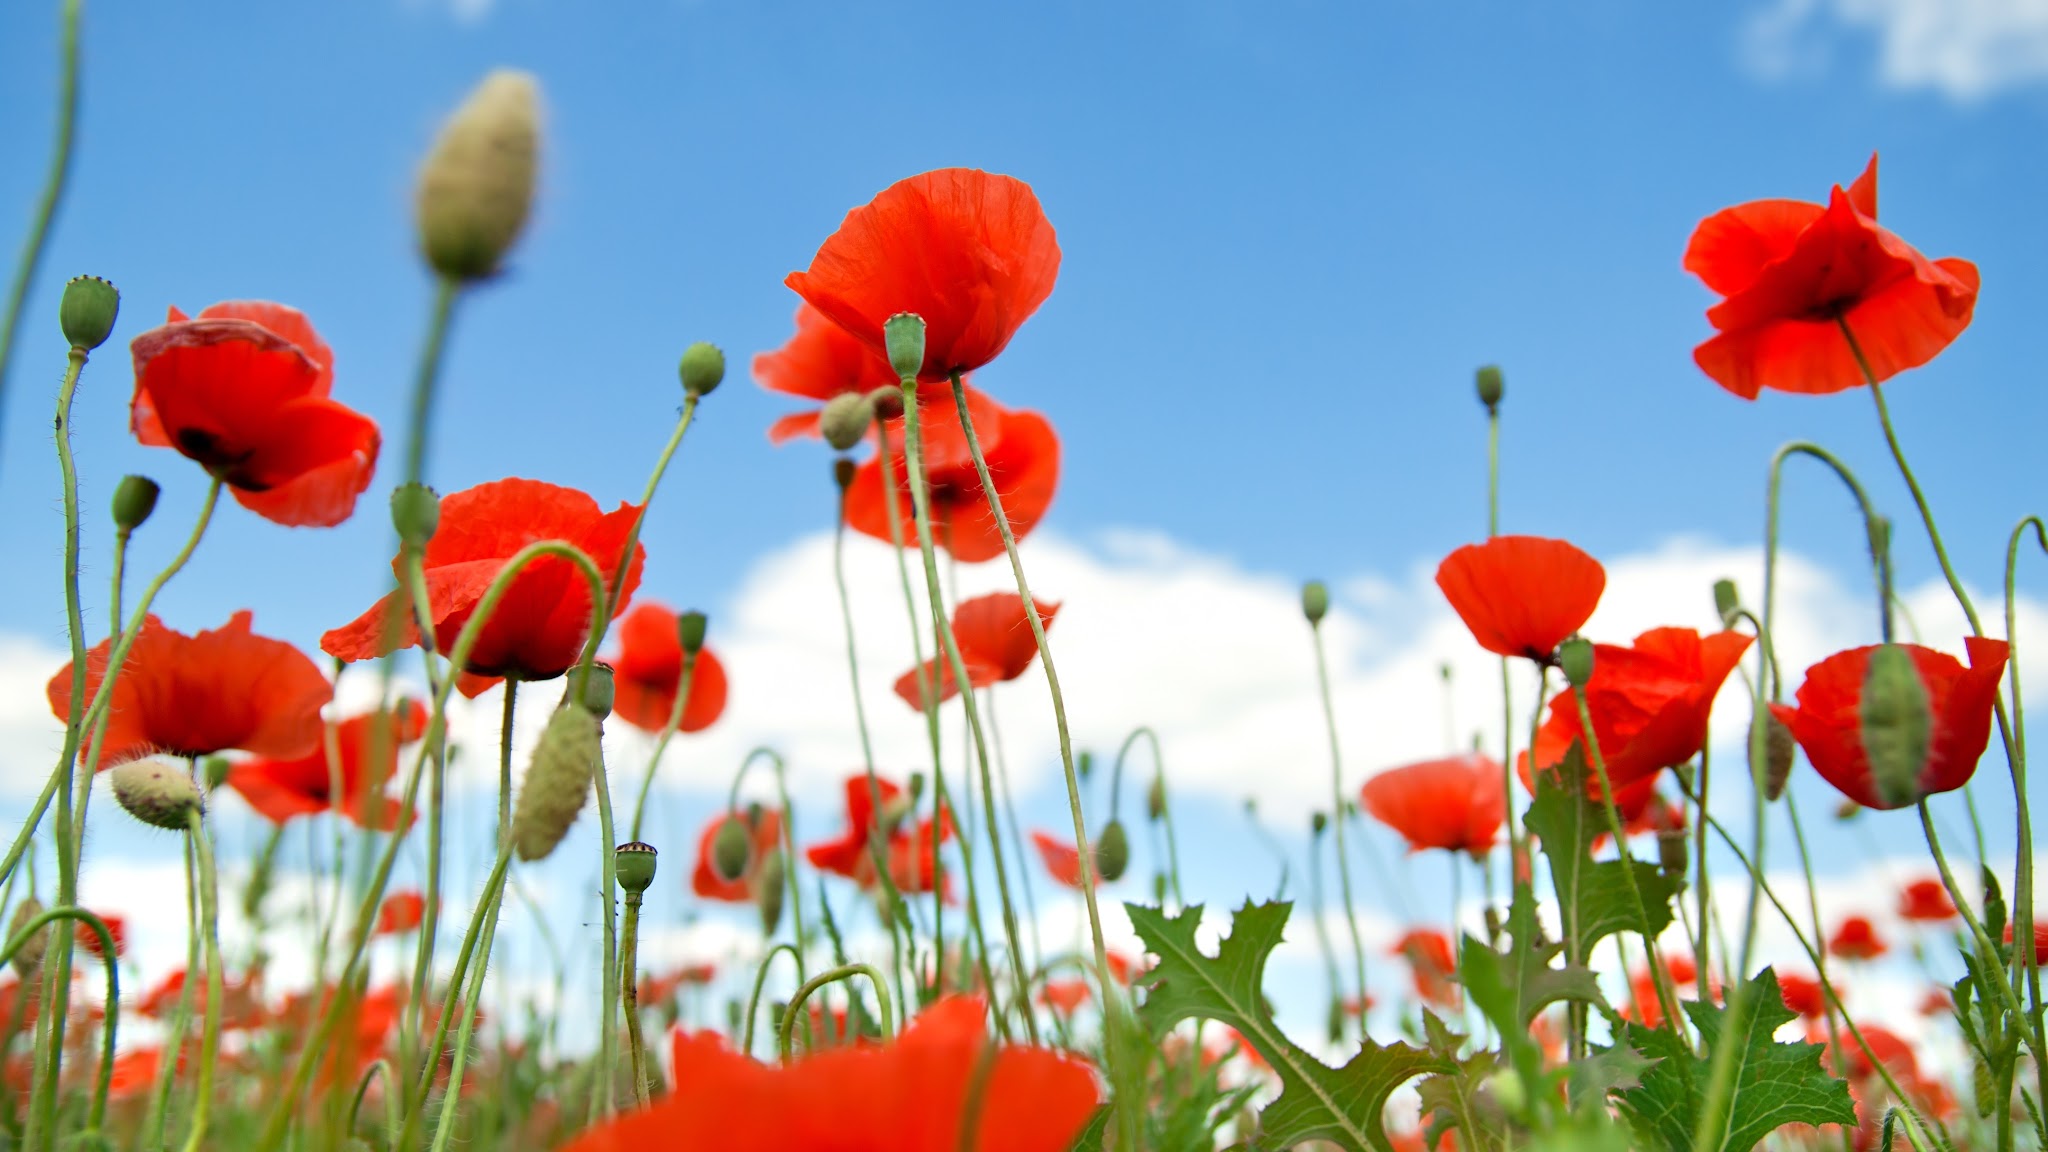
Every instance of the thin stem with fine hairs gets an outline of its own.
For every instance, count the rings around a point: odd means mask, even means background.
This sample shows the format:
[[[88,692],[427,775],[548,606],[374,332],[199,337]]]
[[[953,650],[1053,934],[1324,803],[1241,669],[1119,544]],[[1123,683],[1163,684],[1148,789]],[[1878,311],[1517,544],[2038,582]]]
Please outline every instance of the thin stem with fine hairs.
[[[1330,755],[1333,806],[1332,823],[1335,831],[1334,848],[1346,921],[1354,950],[1357,989],[1361,1004],[1367,995],[1367,984],[1365,951],[1356,914],[1345,843],[1346,803],[1343,788],[1340,746],[1319,620],[1310,620],[1311,634],[1316,663],[1317,681]]]
[[[2016,525],[2009,540],[2005,573],[2005,617],[2011,705],[2012,752],[2010,764],[2018,823],[2018,857],[2015,887],[2015,939],[2031,941],[2034,925],[2033,845],[2027,788],[2023,698],[2021,690],[2017,632],[2016,574],[2019,550],[2026,531],[2031,526],[2040,549],[2048,554],[2048,527],[2040,516],[2029,516]],[[2024,967],[2030,1002],[2037,1014],[2041,1009],[2042,992],[2038,960],[2034,948],[2021,947],[2015,960]]]
[[[636,799],[628,839],[632,841],[640,841],[646,806],[659,765],[669,743],[681,726],[686,705],[691,694],[699,652],[685,651],[676,696],[649,759]]]
[[[218,919],[218,887],[210,833],[196,807],[188,815],[187,830],[194,846],[198,869],[200,918],[203,935],[206,988],[201,1047],[195,1091],[195,1103],[183,1152],[198,1152],[208,1127],[215,1069],[220,1045],[225,987],[219,944]]]
[[[4,318],[0,318],[0,398],[4,398],[12,354],[28,294],[41,263],[68,180],[73,151],[79,96],[79,30],[83,0],[65,0],[62,6],[62,24],[56,132],[51,160],[30,230],[24,240],[9,293]]]

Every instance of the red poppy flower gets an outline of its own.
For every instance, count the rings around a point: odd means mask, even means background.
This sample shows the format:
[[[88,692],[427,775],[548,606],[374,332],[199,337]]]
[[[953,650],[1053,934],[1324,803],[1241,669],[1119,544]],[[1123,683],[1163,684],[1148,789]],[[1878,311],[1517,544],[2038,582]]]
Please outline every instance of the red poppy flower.
[[[824,402],[843,394],[864,395],[878,388],[895,388],[900,382],[883,352],[864,343],[806,302],[799,304],[795,317],[795,333],[779,350],[756,355],[751,366],[755,380],[767,389]],[[820,408],[780,417],[769,429],[770,441],[781,443],[800,436],[818,436]],[[920,399],[944,399],[950,404],[949,388],[920,388]]]
[[[1664,1019],[1661,1001],[1649,968],[1637,968],[1630,975],[1631,1006],[1622,1008],[1621,1015],[1625,1018],[1635,1020],[1652,1029],[1662,1026]],[[1674,955],[1665,958],[1664,965],[1670,986],[1680,1001],[1698,999],[1698,966],[1690,956]],[[1718,1002],[1722,993],[1718,982],[1710,978],[1708,988],[1709,997]]]
[[[1506,814],[1502,765],[1479,753],[1468,754],[1406,765],[1383,772],[1366,781],[1361,792],[1364,809],[1407,839],[1412,853],[1432,848],[1468,852],[1478,859],[1492,848]]]
[[[1923,878],[1909,883],[1901,890],[1899,912],[1901,918],[1910,921],[1941,923],[1956,919],[1958,911],[1939,879]]]
[[[162,1067],[164,1052],[160,1045],[122,1051],[115,1059],[109,1080],[109,1099],[124,1100],[138,1097],[152,1088]],[[177,1063],[177,1070],[182,1072],[187,1061],[181,1056]]]
[[[1887,804],[1872,775],[1862,741],[1861,711],[1863,686],[1873,645],[1840,652],[1809,668],[1796,696],[1797,708],[1773,704],[1774,714],[1788,726],[1818,773],[1846,797],[1865,807],[1880,809],[1905,807],[1923,796],[1958,789],[1970,780],[1988,743],[1992,713],[2009,648],[2004,641],[1973,637],[1964,640],[1971,665],[1967,669],[1952,656],[1916,645],[1905,645],[1925,690],[1931,720],[1926,760],[1918,779],[1918,794]]]
[[[1689,628],[1658,628],[1639,635],[1631,647],[1596,644],[1593,673],[1585,689],[1599,749],[1618,798],[1665,768],[1680,765],[1698,753],[1706,739],[1709,714],[1716,694],[1753,639],[1730,630],[1703,637]],[[1575,694],[1566,689],[1551,700],[1549,717],[1537,733],[1534,750],[1538,767],[1548,769],[1560,762],[1573,742],[1583,738]],[[1599,791],[1588,755],[1590,792]]]
[[[1567,541],[1531,536],[1496,536],[1483,543],[1464,546],[1451,553],[1439,566],[1436,582],[1483,649],[1502,655],[1548,661],[1562,641],[1579,630],[1595,610],[1605,585],[1604,567]]]
[[[970,684],[977,689],[1019,677],[1039,653],[1021,595],[999,592],[960,601],[952,615],[952,626]],[[939,703],[951,699],[959,691],[949,659],[935,658],[925,663],[922,674],[937,685]],[[898,678],[894,690],[910,707],[921,710],[918,669],[913,669]],[[1060,606],[1033,599],[1043,626],[1049,630]]]
[[[1091,996],[1089,984],[1084,978],[1046,980],[1039,993],[1038,1002],[1061,1016],[1070,1016],[1089,1000]]]
[[[809,846],[805,854],[814,867],[856,880],[864,888],[876,882],[868,842],[877,827],[885,834],[890,877],[899,891],[913,893],[932,892],[938,878],[937,845],[953,835],[953,822],[949,812],[936,822],[929,818],[918,822],[914,832],[901,827],[910,808],[899,786],[878,777],[875,782],[882,802],[879,817],[872,802],[869,778],[865,773],[855,773],[845,780],[848,823],[839,838]],[[951,899],[949,875],[942,898]]]
[[[1903,1082],[1918,1077],[1917,1055],[1912,1044],[1888,1029],[1876,1025],[1859,1023],[1858,1028],[1864,1043],[1860,1043],[1844,1029],[1841,1039],[1849,1077],[1853,1081],[1872,1075],[1880,1065]]]
[[[1843,920],[1829,940],[1827,947],[1831,954],[1852,960],[1870,960],[1884,955],[1889,947],[1878,934],[1870,920],[1861,916],[1852,916]]]
[[[339,755],[340,794],[335,793],[324,741],[305,755],[291,758],[261,757],[232,765],[226,781],[258,812],[276,824],[333,809],[364,826],[388,832],[396,826],[400,802],[384,793],[387,784],[396,774],[400,747],[423,737],[429,713],[418,701],[404,700],[383,723],[375,712],[348,718],[337,724],[335,745]]]
[[[1391,954],[1403,957],[1410,965],[1417,995],[1428,1003],[1448,1008],[1457,1006],[1460,1001],[1459,992],[1453,980],[1456,964],[1451,940],[1443,932],[1427,928],[1416,928],[1405,933],[1390,950]]]
[[[2036,966],[2048,966],[2048,923],[2037,921],[2033,930]],[[2013,944],[2015,937],[2014,926],[2008,922],[2004,932],[2004,942],[2008,945]]]
[[[962,562],[977,562],[1005,554],[999,528],[990,510],[955,407],[934,404],[924,409],[920,425],[921,457],[929,493],[934,542]],[[969,414],[1015,538],[1022,540],[1041,520],[1053,499],[1059,472],[1059,441],[1050,424],[1036,412],[1005,409],[983,394],[969,388]],[[900,529],[906,547],[917,547],[903,445],[903,420],[899,417],[885,423],[886,450],[857,468],[846,498],[846,524],[855,530],[885,542],[890,539],[884,460],[897,498]]]
[[[1787,1008],[1807,1020],[1820,1019],[1825,1013],[1825,995],[1819,979],[1796,973],[1778,973],[1778,979],[1781,998]]]
[[[1837,323],[1846,319],[1878,382],[1933,359],[1970,324],[1980,283],[1976,265],[1960,259],[1929,260],[1877,223],[1877,156],[1847,191],[1835,185],[1827,205],[1787,200],[1754,201],[1726,209],[1704,220],[1690,238],[1684,266],[1725,299],[1706,313],[1718,334],[1695,349],[1695,360],[1708,375],[1737,396],[1753,400],[1762,388],[1809,394],[1831,393],[1867,383]]]
[[[1919,1011],[1922,1016],[1931,1017],[1947,1014],[1953,1010],[1953,998],[1949,989],[1937,984],[1928,988],[1919,1006]],[[2008,927],[2008,943],[2010,943],[2010,927]]]
[[[396,935],[416,930],[424,922],[425,902],[422,894],[417,891],[406,890],[392,893],[384,899],[378,911],[373,930],[374,935]]]
[[[144,446],[173,447],[224,480],[238,502],[267,519],[288,526],[332,526],[347,520],[374,473],[381,437],[374,421],[330,398],[333,356],[302,313],[282,305],[260,302],[228,302],[209,307],[192,320],[173,307],[166,325],[141,334],[131,344],[136,381],[131,411],[131,429]]]
[[[719,876],[713,865],[713,843],[720,828],[728,817],[724,812],[716,813],[703,829],[691,882],[693,892],[701,898],[734,903],[752,902],[755,898],[755,887],[764,863],[779,847],[782,824],[780,811],[763,810],[751,826],[751,848],[747,864],[739,877],[729,881]],[[738,818],[745,822],[748,816],[742,812]]]
[[[1098,1091],[1093,1071],[1078,1059],[1046,1049],[1005,1045],[990,1053],[981,1000],[963,997],[941,1000],[919,1014],[895,1041],[879,1045],[830,1048],[785,1065],[766,1065],[729,1050],[716,1032],[676,1033],[673,1045],[673,1090],[650,1106],[591,1128],[566,1147],[565,1152],[637,1152],[657,1148],[717,1148],[731,1152],[786,1152],[799,1149],[831,1149],[835,1152],[949,1152],[965,1144],[984,1152],[1061,1152],[1071,1146],[1097,1105]],[[964,1135],[962,1129],[970,1096],[978,1097],[979,1117]]]
[[[241,978],[223,977],[222,1027],[230,1031],[260,1028],[267,1020],[261,992],[261,969],[253,967]],[[144,994],[134,1009],[145,1017],[157,1020],[169,1020],[182,994],[188,973],[181,969],[170,973]],[[208,993],[207,982],[202,972],[193,989],[193,1011],[195,1019],[205,1011]]]
[[[1055,881],[1064,886],[1078,890],[1082,887],[1080,852],[1076,846],[1047,831],[1034,829],[1030,834],[1034,846],[1040,855],[1047,871]],[[1091,870],[1096,879],[1100,879],[1099,864]]]
[[[579,491],[537,481],[513,478],[472,487],[441,499],[437,532],[426,546],[423,564],[437,650],[447,653],[505,563],[527,545],[546,540],[564,540],[582,549],[595,563],[609,590],[640,507],[628,504],[604,514],[595,500]],[[592,617],[587,579],[571,561],[553,555],[536,558],[514,578],[478,637],[459,685],[465,697],[476,697],[503,677],[543,681],[563,674],[579,660]],[[338,659],[351,662],[379,656],[421,642],[413,612],[402,611],[395,644],[384,639],[395,591],[354,621],[322,636],[322,649]],[[644,549],[636,543],[615,612],[630,602],[644,562]]]
[[[894,314],[913,311],[926,322],[925,355],[919,379],[936,382],[992,361],[1053,290],[1061,256],[1053,230],[1029,185],[1011,177],[958,168],[932,171],[896,183],[850,214],[819,250],[807,271],[791,273],[784,283],[875,353],[886,356],[884,324]]]
[[[678,614],[658,604],[641,601],[617,623],[621,651],[608,659],[614,671],[615,696],[612,712],[626,722],[645,731],[660,732],[667,724],[680,687],[684,654],[678,627]],[[708,647],[698,650],[689,694],[678,730],[692,733],[708,727],[722,715],[728,695],[728,679],[722,663]]]
[[[146,617],[113,687],[99,768],[157,754],[191,758],[234,749],[270,756],[298,756],[313,750],[322,736],[321,708],[331,699],[333,688],[309,658],[288,642],[252,634],[252,613],[246,610],[234,614],[223,627],[188,636],[167,628],[153,615]],[[90,701],[104,679],[113,643],[106,639],[87,652],[86,698]],[[63,721],[71,708],[71,667],[69,663],[48,682],[47,695],[54,716]]]

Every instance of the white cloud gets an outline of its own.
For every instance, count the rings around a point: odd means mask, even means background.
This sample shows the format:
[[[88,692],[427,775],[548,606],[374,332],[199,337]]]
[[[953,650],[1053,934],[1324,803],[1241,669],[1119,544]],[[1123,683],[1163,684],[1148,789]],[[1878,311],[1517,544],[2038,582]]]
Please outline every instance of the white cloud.
[[[1835,30],[1848,29],[1869,34],[1876,41],[1878,78],[1887,86],[1902,89],[1933,89],[1961,102],[1981,99],[1995,92],[2048,79],[2048,0],[1779,0],[1753,16],[1744,32],[1748,62],[1768,76],[1823,67]]]

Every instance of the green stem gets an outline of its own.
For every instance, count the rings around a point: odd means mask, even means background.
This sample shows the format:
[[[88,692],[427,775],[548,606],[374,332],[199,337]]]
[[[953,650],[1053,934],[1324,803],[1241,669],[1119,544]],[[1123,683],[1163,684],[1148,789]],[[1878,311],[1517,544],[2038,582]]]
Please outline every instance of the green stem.
[[[416,371],[411,399],[411,417],[404,460],[403,483],[422,483],[430,434],[433,404],[454,309],[463,287],[461,281],[443,276],[437,282],[431,307],[428,331]]]
[[[804,966],[801,953],[790,943],[778,943],[769,949],[757,968],[756,977],[747,1003],[740,1051],[744,1054],[751,1055],[760,999],[770,965],[777,954],[786,952],[796,969],[799,985],[805,981]]]
[[[1357,988],[1361,1004],[1368,994],[1367,987],[1365,951],[1357,919],[1345,845],[1346,801],[1343,788],[1340,745],[1319,621],[1311,621],[1311,633],[1316,663],[1317,681],[1330,755],[1333,806],[1334,848],[1346,921],[1354,948]]]
[[[1003,741],[1000,732],[992,685],[983,695],[1002,804],[1010,837],[1011,847],[1019,861],[1029,860],[1011,787]],[[1044,954],[1035,899],[1035,887],[1029,867],[1019,867],[1019,879],[1024,898],[1026,915],[1031,935],[1034,968],[1043,962]]]
[[[2008,647],[2008,673],[2010,678],[2011,752],[2009,763],[2015,800],[2019,857],[2015,870],[2015,939],[2032,941],[2034,924],[2033,845],[2029,796],[2027,788],[2023,698],[2021,689],[2017,633],[2016,574],[2020,544],[2026,530],[2031,524],[2039,547],[2048,554],[2048,526],[2039,516],[2024,518],[2014,529],[2008,544],[2005,574],[2005,630]],[[2014,961],[2024,969],[2030,1004],[2038,1020],[2043,1003],[2039,964],[2033,947],[2020,947]],[[2048,1090],[2042,1091],[2043,1106],[2048,1106]],[[2037,1048],[2037,1062],[2045,1057]]]
[[[60,65],[55,139],[50,163],[28,235],[24,241],[10,289],[4,320],[0,320],[0,398],[4,395],[12,354],[30,288],[35,279],[67,184],[73,150],[79,98],[79,32],[83,0],[64,0],[61,9]]]
[[[207,992],[194,1106],[184,1152],[199,1152],[207,1129],[213,1093],[213,1082],[220,1043],[225,985],[219,948],[217,879],[210,835],[196,807],[188,816],[187,831],[194,845],[198,868],[200,911],[204,941]]]
[[[492,900],[469,984],[462,1003],[443,1008],[444,1022],[449,1011],[459,1009],[463,1015],[455,1047],[448,1085],[437,1121],[431,1152],[445,1152],[453,1132],[454,1122],[478,1014],[478,1007],[502,904],[503,887],[502,882]]]
[[[655,467],[644,490],[640,507],[626,538],[610,587],[609,598],[603,620],[607,625],[615,616],[623,601],[624,585],[651,504],[660,484],[690,425],[700,397],[697,393],[686,393],[679,418],[670,438],[659,456]]]
[[[1916,805],[1924,835],[1944,886],[1963,920],[1978,951],[1984,972],[2002,968],[1998,950],[1974,911],[1970,900],[1957,883],[1947,862],[1933,823],[1927,800],[1923,797]],[[2006,1009],[2012,1013],[2015,1024],[2024,1028],[2028,1018],[2009,982],[2003,979],[1986,982],[1995,985],[1999,990]],[[2019,943],[2020,950],[2031,950],[2031,940]]]
[[[477,958],[480,941],[486,955],[507,884],[512,856],[508,839],[500,849],[482,895],[473,911],[449,978],[449,986],[431,1039],[420,1059],[416,1082],[406,1103],[400,1139],[391,1147],[402,1148],[409,1146],[411,1137],[422,1117],[424,1108],[432,1088],[434,1072],[438,1068],[472,963],[483,963]]]
[[[636,798],[629,835],[631,841],[640,841],[646,805],[661,759],[670,741],[680,728],[686,705],[692,690],[698,656],[697,652],[685,652],[675,700],[660,732],[646,769]]]
[[[499,792],[497,800],[497,839],[499,846],[508,843],[511,835],[512,801],[512,756],[516,709],[517,679],[507,679],[504,684],[502,706],[499,766]]]
[[[1342,1040],[1345,1001],[1336,955],[1325,920],[1320,860],[1323,840],[1320,830],[1312,828],[1309,856],[1309,878],[1312,919],[1319,948],[1324,961],[1329,988],[1329,1034],[1332,1044]],[[1361,1033],[1365,1027],[1363,1010],[1364,1000],[1361,993]]]
[[[644,1041],[637,1000],[637,950],[642,892],[630,891],[626,894],[621,953],[621,985],[628,1036],[630,1064],[637,1106],[644,1109],[649,1103],[645,1063]]]
[[[594,1102],[588,1118],[591,1123],[611,1113],[615,1102],[615,1080],[619,991],[616,879],[616,834],[606,768],[601,755],[595,762],[594,784],[598,805],[602,854],[600,888],[602,894],[604,942],[597,1074],[594,1080]],[[593,632],[602,631],[601,624],[593,622]]]
[[[880,1024],[885,1042],[893,1040],[896,1034],[890,994],[886,983],[875,969],[864,963],[851,963],[837,966],[804,982],[792,997],[785,1010],[779,1031],[778,1050],[781,1059],[786,1062],[790,1056],[795,1023],[802,1015],[802,1009],[810,996],[827,984],[848,980],[857,975],[866,977],[874,989],[880,1012]]]
[[[102,1125],[114,1065],[119,1013],[119,981],[115,942],[109,927],[97,914],[75,906],[48,909],[34,917],[11,937],[0,951],[0,968],[10,963],[18,951],[32,940],[48,925],[57,920],[73,920],[84,924],[93,931],[100,945],[100,956],[104,969],[105,984],[104,1003],[105,1026],[101,1038],[101,1057],[86,1126],[87,1130],[98,1130]]]
[[[151,1107],[142,1129],[149,1134],[140,1147],[148,1149],[164,1149],[174,1074],[178,1063],[176,1055],[183,1052],[195,1000],[195,980],[193,974],[200,964],[199,896],[195,845],[187,838],[185,846],[188,946],[183,980],[162,1049],[174,1058],[161,1061],[151,1095]]]

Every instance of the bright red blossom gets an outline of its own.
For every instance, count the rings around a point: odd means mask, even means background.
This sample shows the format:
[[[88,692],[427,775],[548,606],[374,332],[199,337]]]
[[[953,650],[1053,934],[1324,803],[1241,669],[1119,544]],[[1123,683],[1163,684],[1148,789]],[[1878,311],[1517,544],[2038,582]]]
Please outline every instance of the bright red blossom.
[[[114,684],[99,765],[102,769],[153,754],[193,757],[234,749],[270,756],[299,756],[315,748],[322,734],[321,708],[332,698],[332,687],[311,660],[290,643],[252,634],[252,612],[237,612],[223,627],[188,636],[165,627],[154,615],[147,616]],[[71,667],[69,663],[48,682],[47,695],[54,716],[63,721],[71,708]],[[86,700],[98,692],[111,656],[111,639],[87,651]]]
[[[1449,937],[1436,929],[1418,928],[1406,932],[1389,951],[1393,954],[1405,958],[1410,965],[1417,995],[1430,1004],[1448,1008],[1457,1006],[1460,1001],[1459,991],[1453,980],[1456,965],[1454,951]]]
[[[920,421],[921,460],[929,494],[934,543],[962,562],[977,562],[1005,554],[999,526],[990,508],[954,405],[931,405],[924,408]],[[1059,472],[1059,441],[1047,419],[1035,412],[1006,409],[976,390],[967,389],[969,415],[1015,539],[1023,539],[1043,517],[1053,499]],[[846,495],[846,525],[877,540],[890,541],[887,495],[893,490],[897,499],[899,530],[906,548],[918,548],[904,452],[904,420],[901,416],[885,422],[885,450],[858,468]]]
[[[660,605],[643,601],[626,614],[617,624],[621,650],[611,661],[614,671],[614,714],[633,726],[652,733],[665,729],[680,689],[684,658],[676,613]],[[727,700],[728,680],[722,664],[708,646],[699,650],[692,673],[690,692],[682,713],[679,731],[694,732],[707,728],[721,716]]]
[[[1507,812],[1502,765],[1477,752],[1402,766],[1378,774],[1365,782],[1361,792],[1364,809],[1407,839],[1412,853],[1427,849],[1464,850],[1479,858],[1492,848]]]
[[[1861,916],[1851,916],[1842,921],[1827,943],[1830,954],[1853,960],[1870,960],[1882,956],[1889,950],[1869,919]]]
[[[1435,581],[1483,649],[1502,655],[1548,661],[1560,643],[1583,627],[1597,605],[1606,581],[1603,566],[1567,541],[1531,536],[1499,536],[1455,550],[1440,564]]]
[[[303,314],[283,305],[261,302],[229,302],[211,306],[192,319],[173,307],[166,325],[141,334],[130,344],[137,380],[131,408],[131,429],[144,446],[172,447],[222,479],[240,503],[265,518],[289,526],[333,526],[346,520],[373,476],[381,437],[375,421],[331,399],[333,355]]]
[[[116,913],[102,912],[98,914],[112,939],[115,959],[125,954],[126,938],[126,918]],[[85,952],[95,957],[103,957],[103,946],[98,934],[87,922],[79,921],[76,925],[76,941]]]
[[[1931,720],[1927,756],[1918,780],[1918,795],[1887,803],[1872,776],[1862,740],[1861,714],[1863,686],[1873,645],[1840,652],[1809,668],[1795,698],[1798,706],[1773,705],[1774,714],[1786,724],[1818,773],[1842,794],[1866,808],[1887,809],[1908,806],[1921,796],[1958,789],[1968,782],[1988,744],[1993,710],[2008,653],[2006,642],[1972,636],[1964,641],[1971,664],[1967,669],[1951,655],[1916,645],[1905,645],[1925,690]]]
[[[442,498],[437,532],[424,549],[425,579],[437,650],[448,653],[493,581],[517,552],[536,542],[561,539],[582,549],[595,563],[610,594],[627,537],[641,509],[627,503],[608,514],[586,493],[538,481],[513,478],[480,485]],[[504,677],[541,681],[562,675],[579,660],[592,618],[589,582],[573,562],[550,554],[528,563],[512,581],[472,648],[459,688],[472,699]],[[343,661],[359,661],[421,643],[412,612],[402,610],[394,644],[384,638],[394,592],[354,621],[322,636],[321,649]],[[636,544],[614,610],[623,610],[639,582],[645,549]]]
[[[1900,892],[1899,917],[1909,921],[1939,923],[1957,919],[1958,911],[1939,879],[1923,878],[1908,883]]]
[[[1703,637],[1689,628],[1661,628],[1642,633],[1629,648],[1596,643],[1593,673],[1584,690],[1599,749],[1618,798],[1665,768],[1680,765],[1698,753],[1706,739],[1708,719],[1715,696],[1753,639],[1730,630]],[[1575,694],[1568,689],[1551,699],[1549,716],[1538,732],[1534,746],[1536,764],[1544,770],[1558,765],[1573,742],[1584,739]],[[1589,751],[1586,765],[1593,792],[1599,790]]]
[[[866,394],[878,388],[897,388],[899,379],[880,350],[865,344],[808,303],[800,303],[795,314],[795,331],[789,341],[776,351],[756,355],[751,365],[754,378],[766,389],[824,402],[843,394]],[[769,429],[769,439],[778,444],[798,437],[819,435],[819,408],[780,417]],[[951,402],[949,388],[931,387],[919,389],[920,400]]]
[[[1933,359],[1970,324],[1980,282],[1975,264],[1957,258],[1930,261],[1877,223],[1877,156],[1847,191],[1835,185],[1827,205],[1787,200],[1757,200],[1724,210],[1702,221],[1688,243],[1684,266],[1724,299],[1706,313],[1718,334],[1694,350],[1701,370],[1734,394],[1753,400],[1763,388],[1807,394],[1832,393],[1868,382],[1839,326],[1846,321],[1878,382]]]
[[[950,168],[932,171],[897,182],[849,215],[818,252],[807,271],[791,273],[784,283],[876,354],[887,356],[883,324],[896,313],[915,312],[925,321],[925,358],[918,378],[936,382],[992,361],[1053,290],[1061,256],[1054,232],[1030,186],[1014,178],[973,169]]]
[[[1078,890],[1082,887],[1081,864],[1081,852],[1076,846],[1047,831],[1034,829],[1030,834],[1033,845],[1040,855],[1049,875],[1061,885]],[[1091,870],[1091,876],[1100,881],[1100,869],[1097,863]]]
[[[936,822],[928,818],[917,823],[914,832],[901,827],[909,813],[909,804],[900,787],[878,776],[872,786],[881,799],[881,812],[877,814],[867,773],[851,774],[844,783],[848,821],[845,829],[837,839],[810,845],[805,854],[814,867],[856,880],[865,888],[877,881],[868,840],[877,828],[883,833],[890,877],[899,891],[914,893],[931,892],[938,880],[938,845],[952,835],[953,823],[949,813]],[[942,894],[950,895],[950,877]]]
[[[713,843],[720,828],[728,817],[726,813],[715,814],[702,831],[691,881],[692,891],[701,898],[729,902],[751,902],[755,897],[755,889],[763,864],[780,846],[782,819],[779,810],[763,810],[750,827],[751,848],[746,866],[737,878],[727,880],[720,876],[713,865]],[[749,818],[745,812],[736,816],[744,822]]]
[[[1825,1014],[1825,993],[1817,978],[1796,973],[1778,973],[1778,979],[1781,997],[1787,1008],[1807,1020],[1817,1020]]]
[[[289,758],[261,757],[232,765],[226,780],[256,811],[278,825],[297,817],[333,810],[366,827],[388,831],[396,827],[401,802],[384,791],[396,771],[400,747],[421,739],[428,721],[427,710],[417,701],[405,700],[386,719],[373,712],[349,718],[336,725],[335,738],[341,790],[337,795],[324,739],[305,755]]]
[[[375,935],[396,935],[412,931],[420,927],[424,919],[425,902],[421,892],[408,890],[395,892],[387,896],[379,907],[373,931]]]
[[[982,688],[1019,677],[1039,653],[1021,595],[999,592],[963,600],[954,609],[951,623],[971,687]],[[950,660],[937,657],[923,665],[923,675],[937,686],[940,703],[959,693]],[[914,668],[897,679],[895,693],[913,708],[922,709],[919,690],[919,669]],[[1049,630],[1060,605],[1034,600],[1043,627]]]
[[[2035,960],[2037,966],[2048,966],[2048,923],[2036,922],[2033,929]],[[2014,924],[2008,923],[2004,932],[2004,942],[2008,945],[2012,945],[2015,939]]]

